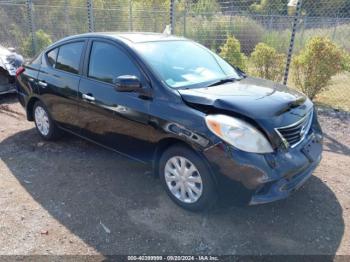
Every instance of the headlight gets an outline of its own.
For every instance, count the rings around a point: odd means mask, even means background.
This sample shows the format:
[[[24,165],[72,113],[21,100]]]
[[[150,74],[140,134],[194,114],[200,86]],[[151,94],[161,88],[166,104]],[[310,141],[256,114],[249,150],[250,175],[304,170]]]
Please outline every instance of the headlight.
[[[269,153],[274,152],[269,142],[262,133],[250,124],[244,121],[229,116],[223,115],[208,115],[205,119],[208,127],[213,133],[228,143],[240,150],[248,152],[257,153]]]

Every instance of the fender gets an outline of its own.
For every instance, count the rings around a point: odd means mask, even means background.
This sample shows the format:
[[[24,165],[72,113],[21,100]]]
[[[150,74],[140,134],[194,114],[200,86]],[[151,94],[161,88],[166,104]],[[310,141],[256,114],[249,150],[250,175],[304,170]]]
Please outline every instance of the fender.
[[[25,103],[24,107],[26,111],[27,120],[30,121],[34,121],[33,110],[34,105],[36,101],[40,101],[45,104],[36,94],[33,94],[33,95],[27,98],[27,100],[25,97]]]

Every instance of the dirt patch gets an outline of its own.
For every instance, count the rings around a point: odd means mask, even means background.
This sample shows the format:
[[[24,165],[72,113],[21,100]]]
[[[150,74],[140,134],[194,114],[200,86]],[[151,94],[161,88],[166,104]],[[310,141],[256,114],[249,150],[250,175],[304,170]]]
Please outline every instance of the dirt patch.
[[[322,162],[306,185],[287,200],[267,205],[251,207],[238,206],[229,200],[221,201],[216,209],[210,212],[200,214],[187,212],[173,204],[161,187],[160,181],[144,174],[148,171],[141,165],[75,137],[67,136],[56,142],[43,142],[36,133],[33,123],[26,121],[24,111],[13,96],[7,96],[0,99],[0,255],[49,254],[249,254],[350,254],[350,155],[349,120],[321,114],[320,121],[325,132],[325,149]]]

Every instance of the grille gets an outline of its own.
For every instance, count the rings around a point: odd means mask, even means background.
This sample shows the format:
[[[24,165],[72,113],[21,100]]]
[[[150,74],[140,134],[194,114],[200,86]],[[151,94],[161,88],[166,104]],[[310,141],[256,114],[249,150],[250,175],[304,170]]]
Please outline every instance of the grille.
[[[311,124],[313,115],[313,111],[311,110],[304,118],[293,124],[288,126],[277,128],[276,129],[277,132],[281,138],[286,147],[294,147],[298,145],[305,137],[309,131]]]

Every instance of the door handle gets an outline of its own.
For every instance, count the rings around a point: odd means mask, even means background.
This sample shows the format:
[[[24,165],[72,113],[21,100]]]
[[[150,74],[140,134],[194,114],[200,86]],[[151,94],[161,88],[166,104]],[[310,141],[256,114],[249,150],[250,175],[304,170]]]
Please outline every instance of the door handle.
[[[45,86],[46,88],[48,84],[46,82],[42,81],[38,81],[38,84],[41,86],[45,88]]]
[[[89,101],[95,101],[95,99],[92,95],[88,94],[82,94],[82,98]]]

